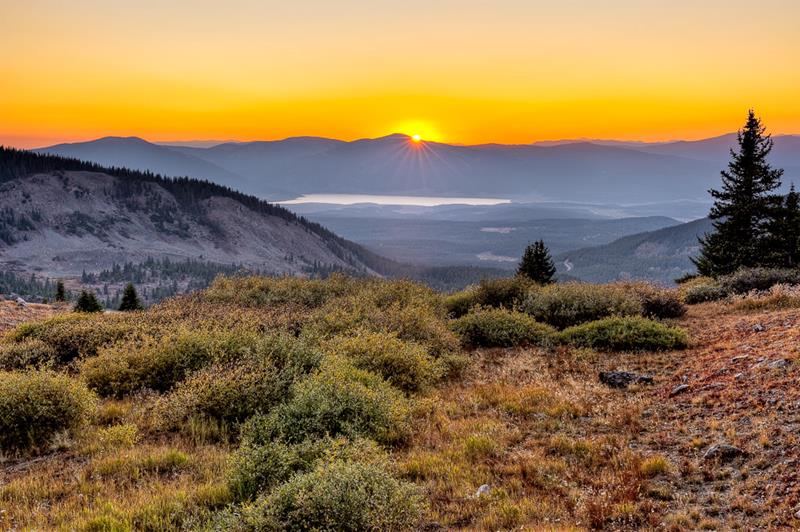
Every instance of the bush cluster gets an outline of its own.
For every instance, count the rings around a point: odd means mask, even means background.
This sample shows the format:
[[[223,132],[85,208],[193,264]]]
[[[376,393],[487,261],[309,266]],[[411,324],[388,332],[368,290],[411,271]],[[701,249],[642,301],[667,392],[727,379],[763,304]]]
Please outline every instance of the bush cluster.
[[[296,475],[255,503],[244,508],[240,520],[240,527],[244,530],[400,530],[412,529],[419,523],[424,507],[424,501],[420,489],[413,484],[395,478],[386,464],[355,461],[335,460],[321,462],[311,471]]]
[[[233,303],[249,307],[265,307],[282,304],[298,304],[310,308],[319,307],[332,298],[352,292],[357,286],[358,282],[339,274],[335,274],[323,280],[312,280],[295,277],[261,277],[257,276],[241,277],[218,277],[202,295],[206,300],[217,303]]]
[[[642,315],[643,309],[640,297],[632,291],[616,285],[595,285],[579,283],[566,283],[549,285],[531,293],[523,304],[522,310],[534,317],[538,321],[543,322],[560,329],[611,316],[623,316]]]
[[[671,327],[652,320],[636,316],[621,317],[615,316],[571,327],[562,331],[560,337],[563,342],[579,346],[611,351],[650,350],[655,351],[679,349],[685,348],[688,344],[688,338],[684,330],[675,327]]]
[[[344,360],[325,360],[322,367],[307,378],[297,382],[292,388],[289,400],[276,407],[268,416],[253,416],[243,428],[243,438],[251,442],[264,443],[276,440],[291,443],[327,436],[366,437],[384,443],[396,442],[406,436],[410,427],[410,411],[408,401],[401,392],[376,375],[353,367]]]
[[[484,347],[508,347],[524,345],[540,345],[549,342],[555,332],[553,328],[545,324],[539,323],[529,315],[516,311],[499,308],[477,308],[468,314],[457,319],[452,322],[453,329],[459,336],[465,345]]]
[[[7,335],[7,340],[11,342],[21,342],[27,339],[36,339],[46,344],[53,350],[55,363],[66,364],[79,357],[90,357],[96,355],[99,349],[104,346],[120,340],[134,333],[138,327],[135,321],[126,317],[112,316],[97,314],[76,313],[58,316],[38,322],[22,324]]]
[[[382,376],[391,384],[407,392],[416,392],[427,388],[441,378],[444,370],[440,361],[431,356],[423,346],[415,342],[401,340],[396,333],[374,332],[361,330],[350,336],[338,336],[326,342],[323,347],[326,353],[348,359],[356,368],[366,370]]]
[[[516,277],[485,280],[480,281],[478,285],[450,295],[445,298],[445,305],[450,316],[457,318],[466,314],[473,307],[478,306],[485,307],[514,309],[520,306],[526,298],[531,290],[534,290],[537,285],[527,277],[521,276]]]
[[[676,291],[657,286],[653,284],[644,282],[629,282],[617,284],[623,289],[629,291],[638,297],[642,308],[642,315],[649,318],[662,319],[678,318],[684,315],[687,310]]]
[[[56,363],[57,355],[56,350],[50,345],[36,338],[26,338],[18,342],[12,342],[0,344],[0,370],[10,370],[30,368],[43,368],[52,366]]]
[[[3,450],[34,451],[42,449],[57,432],[66,431],[75,432],[89,417],[95,406],[95,398],[83,384],[68,376],[49,371],[27,371],[25,372],[0,372],[0,446]]]
[[[258,341],[257,336],[252,333],[234,330],[223,331],[182,328],[162,335],[150,335],[115,344],[104,349],[95,357],[87,359],[82,365],[80,373],[89,386],[103,396],[121,397],[137,390],[148,389],[159,391],[167,391],[194,371],[212,363],[239,359],[251,353]]]

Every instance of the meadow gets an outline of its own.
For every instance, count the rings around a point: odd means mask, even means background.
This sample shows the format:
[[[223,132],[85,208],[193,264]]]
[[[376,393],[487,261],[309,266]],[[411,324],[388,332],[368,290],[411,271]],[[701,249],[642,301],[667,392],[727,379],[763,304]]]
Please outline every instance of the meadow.
[[[642,283],[536,285],[521,278],[484,281],[459,293],[443,294],[412,282],[332,276],[325,280],[289,278],[218,278],[208,289],[132,313],[76,313],[63,308],[8,324],[0,340],[0,528],[12,530],[424,530],[743,529],[800,527],[797,366],[800,302],[791,272],[753,271],[715,280],[697,277],[672,290]],[[634,376],[620,388],[604,384],[599,374],[622,369]]]

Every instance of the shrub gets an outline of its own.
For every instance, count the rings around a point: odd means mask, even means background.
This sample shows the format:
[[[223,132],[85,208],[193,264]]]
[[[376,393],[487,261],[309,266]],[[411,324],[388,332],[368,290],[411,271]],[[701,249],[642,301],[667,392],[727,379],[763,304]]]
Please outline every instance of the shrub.
[[[340,274],[335,274],[324,280],[312,280],[294,277],[265,277],[257,276],[228,278],[219,276],[203,294],[204,299],[214,302],[231,302],[250,307],[263,307],[280,304],[297,304],[312,308],[321,306],[331,298],[343,295],[348,292],[354,290],[356,285],[355,281]]]
[[[687,309],[680,299],[676,291],[656,286],[652,284],[643,282],[618,283],[621,288],[634,294],[639,298],[642,308],[642,315],[649,318],[661,319],[674,318],[678,318],[685,315]]]
[[[290,400],[280,405],[268,416],[254,416],[243,427],[243,439],[256,443],[264,443],[275,440],[297,443],[309,438],[320,438],[325,436],[370,437],[384,443],[394,442],[405,436],[409,428],[409,404],[401,393],[376,375],[362,370],[355,369],[346,362],[336,359],[325,362],[322,368],[293,386]]]
[[[98,356],[87,360],[82,364],[81,373],[89,387],[104,396],[123,396],[133,391],[147,388],[159,391],[166,391],[182,380],[190,373],[216,361],[234,360],[250,354],[258,338],[253,334],[235,330],[224,331],[193,330],[185,328],[162,336],[147,336],[111,346],[102,350]]]
[[[49,442],[55,433],[63,431],[73,432],[83,425],[95,406],[95,398],[82,384],[67,376],[47,371],[30,371],[26,372],[0,372],[0,445],[2,449],[37,450]]]
[[[120,340],[131,334],[137,329],[137,324],[125,317],[78,313],[59,316],[37,322],[22,324],[8,334],[7,339],[13,342],[22,342],[27,339],[38,339],[51,347],[55,353],[55,362],[60,363],[67,363],[80,356],[89,357],[96,355],[98,350],[102,347]]]
[[[229,490],[238,501],[250,500],[284,482],[296,473],[310,471],[319,460],[343,460],[370,463],[384,459],[384,454],[373,441],[366,439],[349,440],[345,438],[326,438],[307,440],[297,444],[287,444],[283,442],[271,442],[264,444],[255,444],[246,441],[231,457],[227,477]]]
[[[523,306],[523,310],[537,319],[560,329],[610,316],[621,316],[638,315],[642,313],[642,303],[636,295],[619,286],[611,285],[596,285],[577,283],[547,285],[528,296]]]
[[[36,338],[29,338],[17,343],[10,343],[0,344],[0,370],[7,370],[22,369],[31,367],[38,368],[43,368],[53,365],[57,357],[57,353],[53,347],[46,343]]]
[[[424,347],[414,342],[400,340],[395,333],[360,331],[353,336],[336,337],[325,343],[324,349],[329,353],[349,359],[355,367],[381,375],[390,383],[407,392],[415,392],[426,388],[441,378],[443,370],[442,365],[428,353]]]
[[[156,406],[159,427],[174,429],[180,427],[181,423],[193,417],[208,418],[230,424],[241,422],[258,412],[267,412],[286,395],[290,382],[281,375],[280,370],[270,361],[246,360],[222,364],[214,364],[193,374],[184,381],[178,384],[169,395],[160,398]]]
[[[555,332],[552,327],[538,322],[528,315],[520,312],[503,309],[478,309],[453,321],[452,326],[454,330],[460,337],[465,345],[488,347],[508,347],[520,345],[542,344],[547,342]]]
[[[685,303],[691,305],[705,302],[716,301],[726,298],[728,294],[726,290],[714,282],[711,282],[707,284],[692,284],[691,286],[687,286],[685,290],[683,290],[683,298]]]
[[[800,269],[745,268],[737,271],[732,274],[718,278],[718,284],[729,294],[742,294],[754,291],[760,291],[767,290],[777,284],[791,285],[800,284]]]
[[[514,309],[523,303],[529,292],[538,285],[525,276],[516,276],[510,278],[488,279],[480,281],[478,285],[456,293],[445,298],[445,305],[449,315],[456,318],[466,314],[473,306]]]
[[[412,341],[425,347],[431,355],[438,359],[458,352],[458,340],[445,323],[446,312],[441,298],[432,290],[409,281],[381,281],[365,280],[358,291],[330,302],[312,314],[308,328],[324,338],[342,335],[346,336],[364,330],[383,333],[395,333],[400,340]]]
[[[312,471],[294,476],[288,482],[277,488],[265,498],[243,509],[240,528],[247,530],[402,530],[415,528],[421,518],[424,503],[419,489],[413,484],[396,479],[384,464],[351,462],[340,460],[321,463]]]
[[[562,340],[575,345],[604,350],[650,350],[654,351],[686,348],[688,343],[687,334],[681,329],[672,327],[641,317],[611,317],[600,320],[568,328],[561,333]]]
[[[787,309],[788,308],[800,308],[800,285],[785,285],[779,284],[771,287],[769,290],[760,292],[753,292],[733,298],[733,305],[735,309],[740,310]]]

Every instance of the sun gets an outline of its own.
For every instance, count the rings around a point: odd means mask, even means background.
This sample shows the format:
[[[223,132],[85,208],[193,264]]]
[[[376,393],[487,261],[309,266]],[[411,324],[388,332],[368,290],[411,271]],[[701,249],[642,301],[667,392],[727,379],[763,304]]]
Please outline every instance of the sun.
[[[422,139],[420,134],[413,134],[411,137],[412,141],[416,143],[420,143]]]

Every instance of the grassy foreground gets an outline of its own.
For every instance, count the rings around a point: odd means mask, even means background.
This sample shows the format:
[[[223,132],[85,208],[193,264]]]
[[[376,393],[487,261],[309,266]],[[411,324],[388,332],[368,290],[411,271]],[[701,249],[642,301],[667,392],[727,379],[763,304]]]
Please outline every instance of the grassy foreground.
[[[800,345],[800,312],[782,291],[684,307],[677,292],[638,284],[534,286],[519,280],[489,282],[447,297],[410,282],[333,278],[324,281],[289,279],[220,279],[204,293],[168,301],[141,313],[93,315],[67,314],[7,328],[0,341],[0,529],[128,530],[437,529],[791,529],[800,526],[798,349]],[[600,371],[623,370],[653,377],[653,381],[616,389],[599,382]],[[710,453],[717,444],[730,445],[739,452]]]

